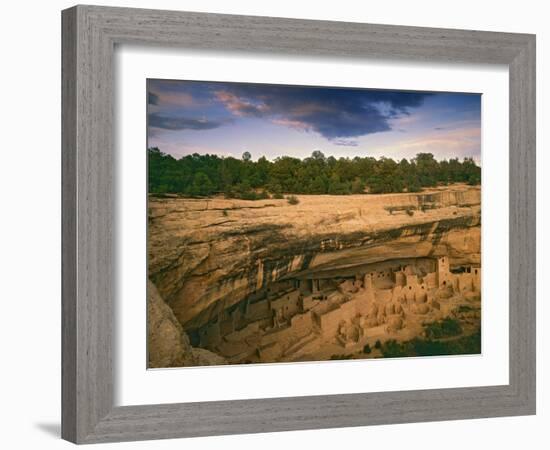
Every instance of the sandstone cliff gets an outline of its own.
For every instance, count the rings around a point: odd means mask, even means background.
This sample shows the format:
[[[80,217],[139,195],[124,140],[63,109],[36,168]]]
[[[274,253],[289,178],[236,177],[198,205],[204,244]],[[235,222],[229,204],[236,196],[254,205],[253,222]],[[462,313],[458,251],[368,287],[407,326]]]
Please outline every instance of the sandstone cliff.
[[[225,359],[207,350],[194,348],[190,345],[188,337],[172,311],[162,299],[154,285],[149,280],[147,293],[148,301],[148,367],[152,368],[159,367],[171,367],[217,365],[226,364]]]
[[[162,357],[174,362],[173,344],[183,338],[179,353],[185,353],[188,343],[181,335],[181,325],[187,330],[201,326],[222,310],[240,301],[251,293],[264,287],[270,282],[295,274],[307,275],[320,272],[340,273],[352,271],[361,265],[397,258],[449,255],[456,264],[480,264],[480,189],[476,187],[453,186],[419,194],[360,195],[338,196],[299,196],[299,205],[289,205],[286,200],[249,201],[218,198],[209,199],[149,198],[149,276],[169,306],[155,306],[157,315],[164,318],[166,338],[171,344],[160,343]]]

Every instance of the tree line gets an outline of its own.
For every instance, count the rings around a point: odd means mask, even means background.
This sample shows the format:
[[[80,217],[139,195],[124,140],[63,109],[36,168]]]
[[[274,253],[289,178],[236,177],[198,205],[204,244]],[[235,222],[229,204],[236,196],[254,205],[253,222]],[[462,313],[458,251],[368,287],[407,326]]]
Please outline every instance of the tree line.
[[[249,152],[245,152],[240,159],[207,154],[193,154],[177,159],[155,147],[148,149],[148,193],[157,194],[174,193],[189,196],[209,196],[222,193],[229,198],[257,199],[271,197],[282,198],[282,194],[328,194],[337,195],[375,193],[417,192],[426,187],[459,182],[476,185],[481,183],[481,168],[470,158],[437,161],[431,153],[418,153],[414,158],[397,161],[384,157],[377,159],[372,157],[336,158],[332,156],[327,157],[320,151],[314,151],[311,156],[303,159],[287,156],[279,157],[272,161],[262,157],[253,162]]]

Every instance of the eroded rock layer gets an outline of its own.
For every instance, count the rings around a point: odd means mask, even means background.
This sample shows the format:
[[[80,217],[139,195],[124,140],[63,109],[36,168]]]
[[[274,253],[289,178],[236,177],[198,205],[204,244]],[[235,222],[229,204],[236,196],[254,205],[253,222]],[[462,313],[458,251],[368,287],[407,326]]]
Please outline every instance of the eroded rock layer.
[[[149,280],[147,289],[148,345],[148,368],[218,365],[226,364],[226,360],[222,357],[205,349],[192,347],[186,334],[170,308],[163,300],[154,285]]]
[[[286,200],[247,201],[218,198],[209,199],[149,198],[149,228],[148,232],[149,276],[185,331],[192,333],[214,320],[224,311],[267,289],[275,282],[291,278],[320,278],[353,276],[362,266],[399,259],[447,256],[453,266],[480,266],[480,228],[481,218],[480,191],[478,187],[454,186],[416,194],[325,196],[299,196],[300,204],[290,206]]]

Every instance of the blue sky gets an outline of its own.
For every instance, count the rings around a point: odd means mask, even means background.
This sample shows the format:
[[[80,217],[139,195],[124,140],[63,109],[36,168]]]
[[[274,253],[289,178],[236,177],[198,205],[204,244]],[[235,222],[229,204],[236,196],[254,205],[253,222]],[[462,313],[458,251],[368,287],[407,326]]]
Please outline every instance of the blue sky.
[[[271,160],[279,156],[287,155],[302,158],[308,156],[315,150],[320,150],[327,156],[344,157],[367,156],[386,156],[398,160],[404,157],[410,159],[420,152],[432,152],[437,159],[473,157],[479,164],[481,152],[481,95],[475,94],[297,86],[238,83],[164,80],[148,80],[148,147],[157,147],[177,158],[194,153],[240,157],[247,150],[254,160],[264,156]]]

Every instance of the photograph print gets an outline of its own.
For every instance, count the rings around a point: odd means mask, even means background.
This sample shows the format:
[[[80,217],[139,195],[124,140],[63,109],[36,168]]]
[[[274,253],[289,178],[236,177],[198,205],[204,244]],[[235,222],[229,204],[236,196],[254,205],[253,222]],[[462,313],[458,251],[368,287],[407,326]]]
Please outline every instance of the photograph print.
[[[481,354],[481,95],[476,93],[436,92],[178,80],[147,79],[147,368],[202,366]]]

